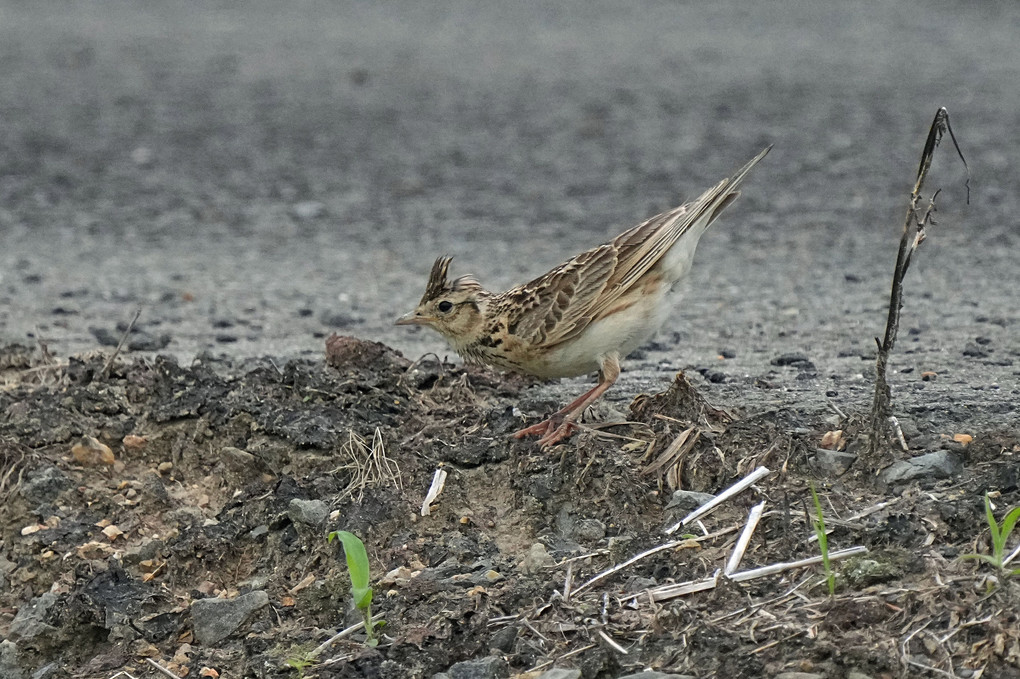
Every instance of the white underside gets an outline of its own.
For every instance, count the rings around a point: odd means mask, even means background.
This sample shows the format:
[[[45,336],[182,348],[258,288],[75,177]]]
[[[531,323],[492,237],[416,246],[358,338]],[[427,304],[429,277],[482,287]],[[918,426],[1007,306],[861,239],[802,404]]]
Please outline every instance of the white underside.
[[[667,282],[657,295],[646,294],[636,303],[625,309],[593,323],[578,337],[557,347],[548,356],[540,374],[549,377],[567,377],[593,373],[600,369],[602,359],[615,352],[620,360],[652,338],[668,319],[673,306],[679,301],[682,286],[678,285],[690,271],[698,241],[708,225],[699,223],[694,225],[660,260],[654,269]]]

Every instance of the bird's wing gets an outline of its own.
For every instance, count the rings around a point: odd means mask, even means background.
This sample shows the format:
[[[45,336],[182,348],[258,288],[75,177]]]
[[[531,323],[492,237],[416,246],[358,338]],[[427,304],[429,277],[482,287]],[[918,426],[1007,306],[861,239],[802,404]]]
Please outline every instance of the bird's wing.
[[[730,178],[723,180],[696,200],[654,217],[630,229],[608,243],[582,253],[537,279],[501,294],[498,303],[508,316],[508,331],[535,347],[550,347],[575,337],[616,303],[641,277],[649,271],[678,240],[694,226],[704,229],[740,194],[735,190],[747,172],[769,151],[765,149]]]

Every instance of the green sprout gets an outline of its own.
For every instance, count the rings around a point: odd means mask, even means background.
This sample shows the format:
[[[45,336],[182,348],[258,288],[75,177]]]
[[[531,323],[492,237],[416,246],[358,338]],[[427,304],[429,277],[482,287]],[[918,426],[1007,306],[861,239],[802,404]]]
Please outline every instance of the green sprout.
[[[363,542],[355,535],[347,531],[333,531],[328,534],[328,541],[338,538],[342,543],[351,580],[351,592],[355,607],[363,614],[367,638],[365,643],[370,646],[376,646],[379,642],[374,633],[374,624],[372,620],[371,609],[373,590],[369,584],[370,578],[370,568],[366,549]]]
[[[297,671],[297,679],[303,679],[305,676],[304,670],[308,667],[314,664],[314,660],[311,654],[307,652],[300,652],[302,653],[297,653],[286,660],[286,665]]]
[[[1007,569],[1008,563],[1005,555],[1006,545],[1013,530],[1020,519],[1020,506],[1012,508],[1004,517],[1001,526],[996,520],[992,508],[990,497],[986,491],[984,498],[986,517],[991,535],[992,551],[991,555],[973,553],[960,556],[964,559],[976,559],[981,560],[995,567],[1002,576],[1020,575],[1020,568],[1012,569]]]
[[[834,596],[835,590],[835,576],[830,562],[826,528],[821,503],[813,485],[814,484],[810,484],[810,489],[816,511],[816,515],[812,523],[817,537],[822,558],[824,571],[825,572],[830,596]]]

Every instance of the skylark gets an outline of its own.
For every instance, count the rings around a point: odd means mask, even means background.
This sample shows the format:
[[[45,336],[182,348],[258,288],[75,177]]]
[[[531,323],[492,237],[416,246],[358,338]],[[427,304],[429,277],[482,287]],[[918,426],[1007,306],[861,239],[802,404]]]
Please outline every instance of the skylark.
[[[620,373],[620,360],[649,339],[665,322],[672,307],[670,292],[689,272],[699,239],[725,208],[739,196],[738,187],[748,172],[769,152],[771,146],[763,150],[731,177],[723,180],[696,199],[635,226],[609,242],[582,253],[532,281],[501,293],[488,292],[471,276],[447,279],[451,257],[440,257],[434,262],[424,295],[416,308],[398,319],[396,325],[421,324],[438,331],[465,360],[546,378],[575,376],[599,371],[598,384],[544,421],[518,431],[514,437],[540,435],[539,444],[545,448],[571,435],[581,414],[616,381]]]

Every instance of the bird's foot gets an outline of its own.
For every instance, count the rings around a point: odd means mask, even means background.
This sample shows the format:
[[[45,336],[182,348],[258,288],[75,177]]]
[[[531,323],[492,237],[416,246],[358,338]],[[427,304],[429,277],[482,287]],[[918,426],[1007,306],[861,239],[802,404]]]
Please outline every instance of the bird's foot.
[[[537,443],[540,447],[547,448],[567,438],[580,428],[575,422],[555,415],[539,423],[518,431],[513,436],[518,439],[530,436],[541,436]]]

